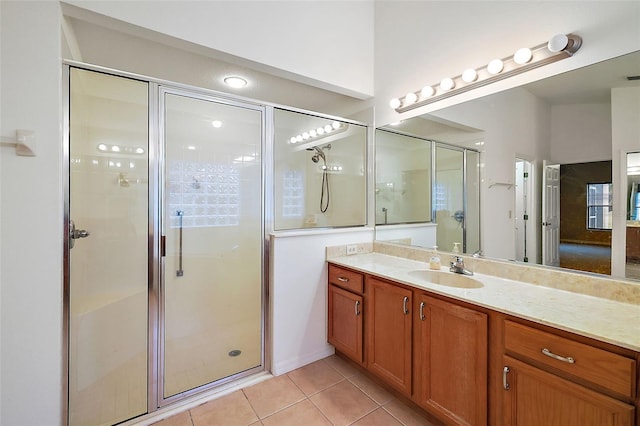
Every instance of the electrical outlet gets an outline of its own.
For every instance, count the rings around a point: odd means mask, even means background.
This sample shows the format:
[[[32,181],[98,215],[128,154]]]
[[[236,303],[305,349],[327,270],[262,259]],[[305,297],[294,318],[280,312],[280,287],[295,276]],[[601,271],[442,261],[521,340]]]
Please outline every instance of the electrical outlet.
[[[357,254],[358,249],[357,245],[353,244],[354,245],[347,245],[346,248],[346,254],[348,255],[352,255]]]

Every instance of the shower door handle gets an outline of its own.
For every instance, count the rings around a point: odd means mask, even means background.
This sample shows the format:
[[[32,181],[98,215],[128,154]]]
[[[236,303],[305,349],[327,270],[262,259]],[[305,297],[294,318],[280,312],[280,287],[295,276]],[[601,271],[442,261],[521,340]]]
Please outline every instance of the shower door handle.
[[[178,268],[176,271],[176,276],[181,278],[184,274],[183,267],[183,219],[184,211],[178,210],[176,213],[179,219],[179,245],[178,264]]]
[[[90,235],[89,231],[76,229],[75,224],[73,220],[69,220],[69,247],[70,249],[74,247],[76,238],[77,239],[84,238],[86,238]]]

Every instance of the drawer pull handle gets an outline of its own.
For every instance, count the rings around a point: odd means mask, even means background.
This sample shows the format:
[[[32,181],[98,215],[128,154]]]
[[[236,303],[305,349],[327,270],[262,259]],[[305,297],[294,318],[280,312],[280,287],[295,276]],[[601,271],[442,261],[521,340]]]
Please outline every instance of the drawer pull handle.
[[[403,299],[403,312],[406,316],[409,312],[407,306],[408,301],[408,297],[406,295]]]
[[[507,366],[506,365],[503,369],[503,375],[502,379],[503,383],[503,387],[505,390],[509,390],[510,388],[508,381],[508,377],[507,376],[510,371],[509,367]]]
[[[575,364],[575,359],[572,357],[565,357],[555,354],[546,348],[543,348],[542,351],[543,354],[554,359],[571,364]]]
[[[336,278],[338,279],[338,280],[345,283],[348,282],[349,282],[349,278],[344,277],[340,276]]]
[[[420,316],[420,320],[424,321],[425,320],[425,316],[423,311],[426,303],[422,302],[420,304],[420,313],[419,311]]]
[[[360,303],[360,301],[356,301],[355,304],[355,315],[358,316],[360,315],[359,307]]]

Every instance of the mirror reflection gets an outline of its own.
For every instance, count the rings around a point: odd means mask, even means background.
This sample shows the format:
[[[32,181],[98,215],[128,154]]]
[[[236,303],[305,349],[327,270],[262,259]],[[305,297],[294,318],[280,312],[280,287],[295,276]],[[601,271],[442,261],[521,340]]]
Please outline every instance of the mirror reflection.
[[[519,261],[637,279],[629,265],[640,261],[640,255],[629,254],[629,249],[638,245],[640,226],[630,198],[639,192],[638,182],[627,176],[626,152],[634,153],[639,150],[640,80],[632,78],[640,73],[640,52],[627,55],[437,111],[383,127],[384,131],[400,134],[407,138],[430,140],[478,152],[479,187],[482,195],[475,209],[467,205],[466,214],[480,213],[478,247],[464,246],[464,253],[472,253],[481,248],[487,257]],[[382,206],[384,176],[377,174],[376,239],[401,241],[404,234],[386,235],[387,229],[396,218],[388,206]],[[388,141],[378,144],[379,131],[376,135],[376,167],[386,172],[396,166],[397,160]],[[431,195],[424,198],[432,203],[431,218],[419,217],[423,224],[431,224],[437,234],[444,233],[444,225],[434,210],[436,194],[434,189]],[[387,209],[387,226],[383,222],[382,207]],[[415,213],[405,213],[406,223],[415,217]],[[414,240],[409,244],[429,247]],[[395,172],[407,175],[409,169],[399,170]],[[442,245],[441,250],[451,251],[452,247]],[[414,164],[411,173],[421,168]],[[636,160],[630,153],[629,164]],[[403,206],[393,205],[395,211]],[[396,195],[396,205],[401,197]]]
[[[626,240],[626,277],[640,280],[640,152],[627,153],[627,200],[628,198],[627,211]]]

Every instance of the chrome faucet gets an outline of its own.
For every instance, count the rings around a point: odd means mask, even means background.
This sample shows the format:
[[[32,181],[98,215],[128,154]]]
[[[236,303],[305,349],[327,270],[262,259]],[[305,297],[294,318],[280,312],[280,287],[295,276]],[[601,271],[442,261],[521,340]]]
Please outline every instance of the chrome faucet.
[[[457,256],[452,256],[452,260],[450,263],[450,272],[466,275],[470,275],[469,276],[473,275],[473,272],[465,268],[464,261],[463,257]]]

